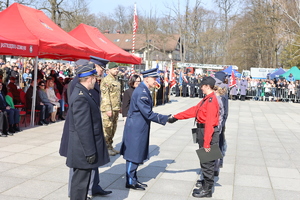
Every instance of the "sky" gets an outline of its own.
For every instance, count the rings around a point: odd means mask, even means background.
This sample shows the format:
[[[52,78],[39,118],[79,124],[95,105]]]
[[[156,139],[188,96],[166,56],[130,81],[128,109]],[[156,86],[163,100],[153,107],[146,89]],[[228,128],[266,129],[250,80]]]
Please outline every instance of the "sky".
[[[168,11],[167,7],[166,9],[166,5],[169,7],[174,7],[174,3],[177,7],[178,1],[179,0],[112,0],[108,1],[96,0],[89,0],[90,3],[89,6],[91,12],[96,14],[100,12],[108,14],[113,13],[115,8],[119,5],[121,5],[125,6],[125,8],[132,6],[132,8],[135,2],[137,7],[138,12],[149,13],[155,9],[158,16],[163,15],[163,13]],[[211,9],[213,6],[213,0],[202,0],[202,4],[201,4],[204,8]],[[183,10],[186,4],[186,0],[180,0],[180,6],[182,10]],[[196,0],[189,0],[191,6],[195,5]]]

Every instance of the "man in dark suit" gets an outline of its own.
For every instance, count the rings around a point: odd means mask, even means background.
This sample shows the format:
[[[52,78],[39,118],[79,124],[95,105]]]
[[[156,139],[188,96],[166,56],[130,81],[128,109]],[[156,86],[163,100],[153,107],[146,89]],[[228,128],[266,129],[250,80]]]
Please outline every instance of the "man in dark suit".
[[[93,196],[106,195],[112,193],[112,191],[104,191],[99,184],[100,180],[99,179],[99,173],[98,168],[94,168],[96,169],[92,170],[90,182],[90,187],[88,193],[89,196]],[[76,62],[77,67],[79,67],[84,65],[88,65],[89,61],[95,64],[95,68],[97,72],[98,75],[101,76],[104,69],[104,67],[109,61],[104,59],[92,56],[91,55],[90,60],[91,61],[81,59]],[[68,144],[69,138],[69,116],[70,112],[68,112],[67,115],[63,130],[60,147],[59,151],[60,155],[66,157],[67,155]],[[96,82],[93,89],[89,91],[92,95],[98,106],[99,104],[100,106],[100,88],[98,83]],[[76,85],[79,81],[79,79],[78,75],[69,83],[68,94],[68,100],[71,95]],[[73,170],[71,168],[70,175],[70,179],[72,179]],[[102,124],[102,119],[100,121]]]
[[[73,200],[82,200],[86,199],[90,183],[90,179],[92,172],[92,170],[109,162],[109,158],[104,136],[99,105],[95,100],[90,92],[94,87],[97,80],[97,72],[94,64],[89,64],[78,67],[77,72],[79,80],[70,96],[69,103],[70,108],[69,109],[69,139],[67,153],[67,166],[73,169],[74,173],[71,180],[70,199]]]
[[[140,182],[137,177],[137,171],[138,165],[144,162],[148,157],[149,141],[150,127],[151,121],[164,125],[165,125],[168,119],[168,115],[164,115],[152,112],[153,103],[149,88],[154,88],[156,84],[156,79],[158,76],[157,69],[155,68],[142,72],[143,76],[143,81],[134,91],[131,98],[131,101],[124,130],[123,135],[123,139],[121,149],[121,154],[126,161],[126,183],[125,187],[137,190],[144,190],[147,185]]]

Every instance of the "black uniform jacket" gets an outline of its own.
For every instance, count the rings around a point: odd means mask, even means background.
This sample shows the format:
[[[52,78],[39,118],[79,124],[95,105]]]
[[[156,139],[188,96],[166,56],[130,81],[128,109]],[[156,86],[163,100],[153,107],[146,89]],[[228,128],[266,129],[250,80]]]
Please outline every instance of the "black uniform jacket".
[[[99,106],[93,98],[91,93],[81,84],[77,83],[70,97],[69,114],[69,139],[67,155],[67,166],[71,168],[88,169],[92,169],[103,165],[109,162],[109,158],[103,131]],[[94,154],[96,154],[96,160],[93,164],[89,164],[86,160],[86,157]]]
[[[59,151],[60,155],[66,157],[67,155],[68,144],[69,138],[69,113],[71,112],[68,112],[66,118],[63,130],[60,147]],[[92,95],[98,106],[100,106],[100,88],[98,83],[96,81],[94,88],[94,89],[89,91]],[[77,76],[68,84],[70,84],[68,88],[68,99],[70,99],[70,97],[75,87],[79,81],[78,76]],[[103,119],[99,120],[102,121],[102,120]]]

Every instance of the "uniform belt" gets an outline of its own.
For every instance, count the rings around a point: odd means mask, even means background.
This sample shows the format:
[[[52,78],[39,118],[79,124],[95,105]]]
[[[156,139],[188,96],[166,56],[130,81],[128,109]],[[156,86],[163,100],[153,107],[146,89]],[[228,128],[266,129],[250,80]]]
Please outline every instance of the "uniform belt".
[[[205,128],[205,124],[201,123],[197,123],[197,128]],[[215,129],[217,126],[214,126]]]
[[[197,123],[197,128],[205,128],[205,124],[201,123]]]

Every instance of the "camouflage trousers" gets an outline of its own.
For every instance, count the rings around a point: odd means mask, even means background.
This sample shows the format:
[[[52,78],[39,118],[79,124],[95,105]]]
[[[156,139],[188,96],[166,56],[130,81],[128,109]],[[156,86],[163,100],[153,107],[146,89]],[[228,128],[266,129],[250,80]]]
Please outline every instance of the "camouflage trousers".
[[[112,114],[112,116],[110,117],[107,116],[106,112],[102,112],[102,116],[103,128],[104,133],[107,146],[108,149],[112,149],[113,138],[115,134],[117,126],[118,117],[119,115],[119,111],[113,111]]]

